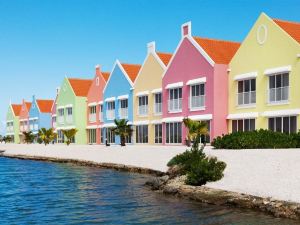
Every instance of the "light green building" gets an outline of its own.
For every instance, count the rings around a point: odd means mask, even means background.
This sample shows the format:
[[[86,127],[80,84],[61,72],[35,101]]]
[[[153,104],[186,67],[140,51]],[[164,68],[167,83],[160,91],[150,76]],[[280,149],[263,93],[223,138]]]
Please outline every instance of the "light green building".
[[[10,136],[12,138],[12,142],[15,143],[19,144],[20,143],[19,132],[20,134],[19,120],[19,116],[21,111],[22,105],[20,104],[10,104],[7,112],[6,121],[6,136]]]
[[[87,122],[87,97],[89,89],[93,80],[68,78],[66,77],[63,81],[57,99],[56,111],[57,119],[57,143],[64,143],[65,138],[61,130],[68,130],[74,128],[76,128],[78,131],[72,143],[79,144],[87,144],[87,134],[86,130]]]

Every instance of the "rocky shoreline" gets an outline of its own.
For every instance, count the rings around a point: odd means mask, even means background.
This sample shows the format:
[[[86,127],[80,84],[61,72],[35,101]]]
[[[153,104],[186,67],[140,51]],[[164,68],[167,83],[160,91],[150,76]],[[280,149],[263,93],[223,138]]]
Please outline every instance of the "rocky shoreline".
[[[118,170],[119,171],[153,175],[146,183],[152,190],[160,193],[193,200],[204,203],[217,205],[251,209],[264,212],[272,215],[278,217],[300,220],[300,204],[298,203],[277,200],[270,198],[264,198],[250,195],[210,188],[203,186],[192,186],[184,184],[185,176],[171,178],[165,173],[157,170],[121,164],[109,163],[98,163],[91,161],[68,159],[64,159],[52,157],[31,156],[23,155],[13,155],[2,153],[0,157],[14,158],[22,160],[31,160],[52,162],[61,163],[70,163],[76,165]]]
[[[260,211],[270,214],[276,217],[287,218],[296,220],[300,220],[300,204],[298,203],[277,200],[270,198],[264,198],[250,195],[210,188],[203,186],[195,186],[185,185],[184,180],[185,180],[185,176],[178,177],[170,179],[168,175],[160,177],[154,177],[147,181],[146,184],[148,186],[153,190],[164,194],[171,195],[178,197],[185,198],[208,204],[212,204],[222,206],[228,206],[249,209]]]

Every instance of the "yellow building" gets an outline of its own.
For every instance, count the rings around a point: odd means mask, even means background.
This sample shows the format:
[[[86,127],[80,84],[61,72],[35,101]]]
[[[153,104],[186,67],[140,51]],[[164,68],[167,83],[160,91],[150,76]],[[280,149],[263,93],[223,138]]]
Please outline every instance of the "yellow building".
[[[134,136],[135,143],[146,144],[162,144],[162,92],[162,78],[165,71],[167,65],[171,58],[171,54],[156,52],[155,46],[155,42],[152,42],[147,45],[148,50],[147,55],[136,79],[134,84],[133,99],[133,116],[133,122],[135,133],[135,138]]]
[[[262,13],[257,20],[232,60],[229,66],[229,115],[228,113],[229,132],[251,130],[260,128],[289,133],[298,131],[300,122],[300,23],[291,22],[273,19]]]

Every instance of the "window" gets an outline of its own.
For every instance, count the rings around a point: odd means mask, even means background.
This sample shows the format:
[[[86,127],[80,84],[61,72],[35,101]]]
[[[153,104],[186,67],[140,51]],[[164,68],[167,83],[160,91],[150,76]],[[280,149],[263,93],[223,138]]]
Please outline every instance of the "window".
[[[92,106],[90,107],[89,108],[89,122],[96,122],[96,106]]]
[[[128,99],[123,99],[121,100],[120,100],[119,115],[121,119],[127,119],[128,117]]]
[[[232,132],[236,132],[241,131],[241,132],[246,131],[251,131],[255,130],[255,119],[242,119],[238,120],[232,120]]]
[[[174,89],[170,89],[169,91],[169,95],[168,108],[170,112],[177,112],[182,110],[182,88],[176,88]]]
[[[106,114],[107,120],[114,120],[115,118],[115,101],[111,101],[113,102],[107,102],[107,109]]]
[[[182,123],[176,122],[172,123],[166,123],[166,143],[171,143],[169,144],[176,143],[182,143]]]
[[[138,108],[138,115],[143,116],[147,115],[148,113],[148,96],[141,96],[139,97],[138,98],[139,103]]]
[[[115,143],[115,135],[112,129],[114,128],[107,128],[106,131],[106,139],[108,143]]]
[[[277,117],[269,118],[268,120],[268,124],[269,130],[275,131],[277,132],[292,133],[296,133],[297,129],[297,120],[296,116],[289,116],[287,117]]]
[[[203,84],[198,84],[190,86],[190,100],[189,105],[190,103],[190,109],[194,109],[201,108],[205,106],[205,84],[201,83]]]
[[[96,80],[96,86],[99,86],[100,81],[99,83],[99,77],[97,77]]]
[[[73,112],[72,107],[67,107],[66,110],[66,119],[67,123],[72,123],[73,121]]]
[[[280,74],[274,75],[269,77],[269,102],[272,103],[277,102],[288,101],[289,97],[289,74],[287,73],[283,73],[285,74]]]
[[[162,143],[162,124],[155,124],[155,143]]]
[[[256,102],[256,79],[252,79],[248,80],[244,80],[238,81],[238,105],[242,105],[255,104]]]
[[[103,145],[104,144],[104,140],[105,128],[101,128],[100,133],[100,141]]]
[[[207,124],[207,128],[208,134],[204,135],[201,135],[200,139],[201,143],[210,143],[210,121],[202,121]]]
[[[89,134],[89,144],[96,144],[96,129],[90,129],[88,134]]]
[[[155,114],[160,115],[162,114],[162,94],[160,93],[156,93],[155,95],[154,112]]]
[[[100,108],[99,119],[101,121],[103,121],[103,106],[104,105],[100,104]]]
[[[64,136],[62,130],[58,130],[57,133],[57,139],[58,143],[64,143]]]
[[[148,143],[148,125],[138,125],[140,126],[136,126],[136,143]]]

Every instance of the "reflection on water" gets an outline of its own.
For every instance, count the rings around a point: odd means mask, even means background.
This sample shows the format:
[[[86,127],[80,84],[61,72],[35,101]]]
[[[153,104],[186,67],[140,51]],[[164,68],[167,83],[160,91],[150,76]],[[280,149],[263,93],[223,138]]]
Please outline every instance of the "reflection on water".
[[[166,196],[152,192],[143,186],[147,175],[132,174],[103,169],[76,166],[69,164],[61,164],[0,158],[0,224],[125,224],[203,224],[207,225],[240,224],[247,225],[280,224],[298,224],[294,221],[274,218],[264,214],[251,211],[213,206]]]

